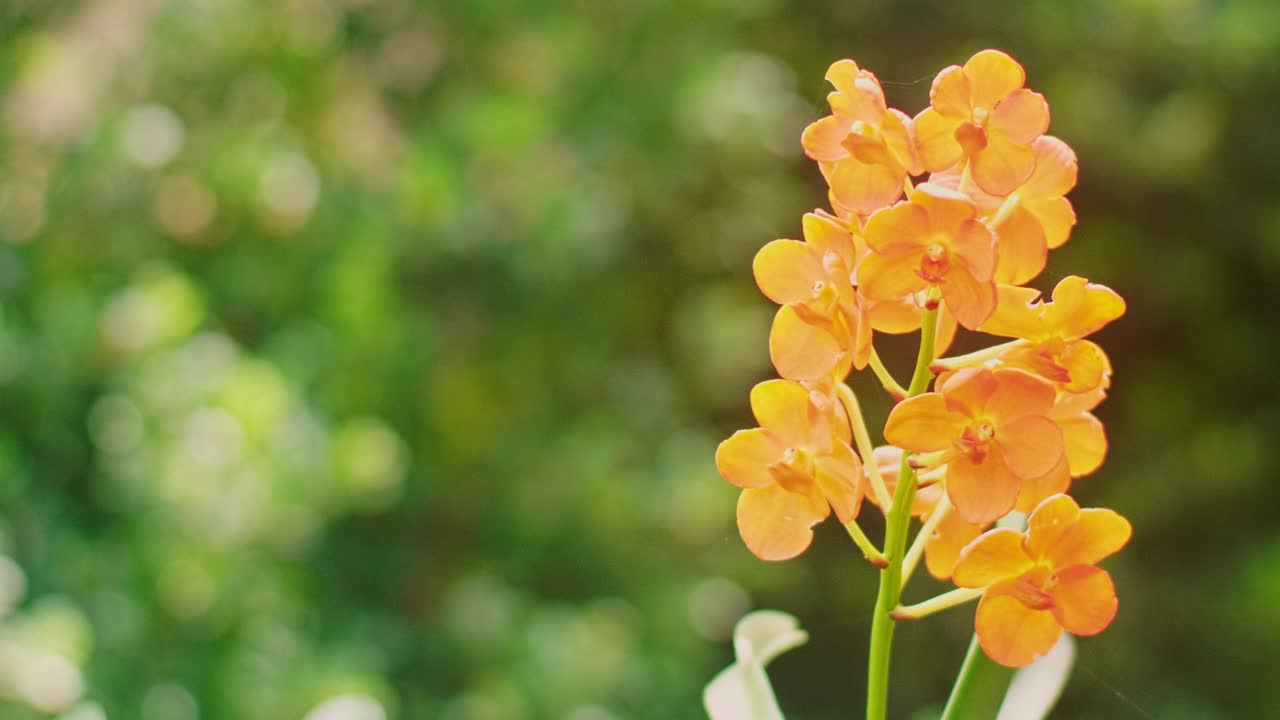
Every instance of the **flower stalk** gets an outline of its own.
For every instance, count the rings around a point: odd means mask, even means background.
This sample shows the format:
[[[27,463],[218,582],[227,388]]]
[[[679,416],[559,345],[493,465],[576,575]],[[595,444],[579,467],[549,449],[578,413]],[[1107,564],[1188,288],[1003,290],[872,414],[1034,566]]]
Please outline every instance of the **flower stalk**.
[[[864,461],[865,467],[878,503],[883,507],[889,507],[891,499],[879,468],[873,457],[874,448],[859,403],[853,390],[846,383],[839,383],[836,387],[838,395],[845,409],[857,449]]]
[[[944,494],[940,499],[914,540],[904,560],[901,584],[904,588],[913,574],[924,552],[926,545],[939,525],[945,518],[951,509],[949,498]]]
[[[973,600],[981,596],[986,588],[957,588],[925,601],[908,606],[899,606],[890,613],[891,618],[897,621],[907,621],[919,619]]]

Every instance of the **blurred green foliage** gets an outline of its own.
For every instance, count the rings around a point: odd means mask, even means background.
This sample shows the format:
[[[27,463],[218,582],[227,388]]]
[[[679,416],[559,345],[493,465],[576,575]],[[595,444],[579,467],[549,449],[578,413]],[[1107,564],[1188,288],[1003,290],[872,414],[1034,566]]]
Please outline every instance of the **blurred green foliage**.
[[[770,238],[798,235],[800,213],[825,202],[820,175],[799,153],[799,129],[823,112],[825,66],[848,55],[879,74],[895,106],[919,111],[935,71],[989,45],[1017,56],[1054,109],[1053,130],[1081,156],[1077,233],[1053,258],[1044,285],[1073,272],[1116,287],[1129,299],[1129,315],[1101,335],[1117,369],[1112,398],[1100,411],[1112,438],[1110,463],[1077,486],[1084,504],[1109,504],[1133,520],[1136,540],[1111,563],[1123,604],[1112,630],[1085,642],[1059,718],[1267,718],[1280,704],[1272,659],[1280,640],[1280,492],[1271,470],[1280,458],[1276,272],[1280,272],[1280,153],[1273,110],[1280,106],[1280,6],[1269,0],[1012,0],[980,3],[781,0],[6,0],[0,11],[0,718],[442,720],[700,718],[700,687],[733,657],[726,641],[736,618],[753,606],[795,612],[814,639],[770,668],[783,706],[795,718],[847,718],[859,708],[875,576],[835,527],[821,527],[813,550],[787,564],[761,564],[742,547],[732,523],[736,491],[717,477],[711,460],[717,440],[748,423],[747,388],[770,373],[765,340],[772,307],[753,289],[749,259]],[[963,610],[898,632],[892,706],[925,719],[942,703],[967,641],[972,616]],[[912,348],[889,344],[887,361],[904,368]]]

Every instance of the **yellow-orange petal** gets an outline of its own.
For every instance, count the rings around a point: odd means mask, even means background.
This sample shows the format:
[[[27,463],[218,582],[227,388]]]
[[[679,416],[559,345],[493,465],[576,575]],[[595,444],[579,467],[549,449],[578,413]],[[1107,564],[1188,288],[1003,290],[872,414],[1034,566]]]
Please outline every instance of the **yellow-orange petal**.
[[[1063,389],[1070,393],[1084,393],[1095,389],[1102,385],[1110,367],[1110,362],[1101,347],[1089,340],[1074,340],[1066,343],[1064,348],[1055,359],[1057,364],[1066,369],[1069,378]]]
[[[841,144],[849,132],[849,124],[834,116],[826,116],[808,125],[802,133],[801,142],[806,155],[812,159],[821,162],[833,162],[848,156],[848,152]]]
[[[1105,285],[1090,283],[1087,279],[1073,275],[1062,279],[1055,288],[1052,295],[1052,304],[1045,310],[1045,322],[1056,330],[1059,336],[1068,339],[1081,338],[1093,333],[1123,315],[1126,309],[1126,303],[1120,295]]]
[[[1050,120],[1049,106],[1042,95],[1024,88],[1015,91],[997,103],[991,115],[990,126],[993,130],[1002,133],[1013,142],[1019,144],[1030,144],[1043,135],[1048,128]]]
[[[890,255],[870,253],[861,260],[857,269],[858,290],[860,294],[872,301],[891,301],[904,298],[928,287],[928,282],[918,273],[922,251],[907,250]]]
[[[827,195],[829,204],[832,210],[832,214],[843,222],[857,226],[861,226],[862,218],[849,209],[840,204],[835,198],[833,194],[828,187]],[[859,243],[857,247],[864,250],[864,243]],[[826,177],[826,173],[824,169],[824,178]]]
[[[1057,424],[1046,417],[1031,415],[1002,425],[997,429],[995,441],[1004,462],[1013,474],[1020,478],[1037,478],[1046,474],[1064,458],[1062,434]]]
[[[918,489],[913,499],[911,514],[923,520],[936,508],[937,504],[945,495],[945,490],[943,486],[935,483]],[[892,482],[886,479],[886,485],[891,487],[890,494],[896,489],[896,473],[894,473]]]
[[[924,246],[931,232],[929,212],[917,203],[903,202],[876,212],[868,219],[863,233],[869,248],[878,254],[893,255]]]
[[[946,117],[968,119],[971,111],[970,98],[970,83],[961,67],[953,65],[941,70],[933,81],[930,90],[930,104],[935,111]]]
[[[775,316],[769,339],[770,357],[780,376],[789,380],[809,381],[837,375],[842,379],[849,372],[850,358],[845,346],[832,332],[832,326],[808,323],[790,306],[783,306]]]
[[[820,258],[827,253],[833,253],[842,260],[851,265],[856,256],[856,245],[849,230],[836,219],[828,215],[812,212],[804,214],[802,222],[804,239],[818,254]]]
[[[948,408],[946,400],[939,393],[926,393],[904,400],[892,409],[886,422],[884,433],[885,439],[892,445],[914,452],[929,452],[946,449],[963,432],[967,417]]]
[[[946,117],[931,107],[924,110],[914,118],[914,125],[920,162],[923,169],[929,172],[940,172],[955,165],[963,156],[963,150],[955,135],[956,131],[965,120],[961,118]]]
[[[1071,476],[1065,455],[1049,473],[1037,478],[1024,479],[1015,508],[1018,512],[1029,513],[1033,510],[1042,502],[1049,497],[1066,492],[1070,486]]]
[[[1049,591],[1054,600],[1053,615],[1068,632],[1082,636],[1096,635],[1108,627],[1116,615],[1118,603],[1113,582],[1107,572],[1096,567],[1087,565],[1077,565],[1063,570],[1057,573],[1058,584]]]
[[[828,94],[828,102],[834,114],[850,121],[861,121],[873,124],[879,124],[886,110],[885,98],[879,81],[871,72],[858,69],[852,61],[838,61],[829,68],[826,78],[836,88],[836,92]]]
[[[1049,336],[1045,331],[1041,316],[1041,307],[1032,304],[1040,297],[1040,291],[1031,288],[1002,284],[997,286],[997,305],[995,310],[979,329],[983,332],[1008,337],[1037,341],[1045,339]]]
[[[1060,394],[1051,413],[1052,417],[1060,420],[1078,414],[1091,411],[1097,407],[1106,397],[1106,388],[1102,387],[1089,392],[1076,394],[1066,393]]]
[[[991,195],[970,182],[966,187],[964,193],[975,204],[981,216],[991,216],[995,214],[1004,202],[1005,198]],[[964,175],[964,170],[962,166],[954,166],[944,170],[932,173],[928,177],[927,182],[932,185],[942,187],[952,191],[959,191],[960,183]]]
[[[758,251],[753,261],[753,271],[758,286],[767,297],[777,303],[784,305],[806,302],[812,298],[814,283],[824,279],[821,257],[808,244],[796,240],[780,239],[768,243]]]
[[[1026,201],[1023,206],[1035,216],[1044,232],[1048,249],[1054,249],[1061,246],[1069,239],[1071,231],[1076,223],[1076,214],[1070,202],[1062,196]]]
[[[970,523],[956,513],[950,513],[944,517],[931,537],[926,541],[925,552],[926,567],[932,576],[939,580],[945,580],[951,577],[962,550],[982,533],[984,526]]]
[[[785,560],[797,556],[809,546],[813,536],[812,527],[828,515],[831,508],[824,502],[820,503],[807,494],[789,492],[777,485],[767,487],[743,489],[737,504],[737,520],[740,534],[748,548],[761,559],[769,561]]]
[[[868,365],[873,348],[873,329],[869,321],[866,305],[859,296],[856,306],[843,305],[842,325],[846,328],[850,339],[851,345],[849,353],[849,360],[854,368],[861,370]]]
[[[939,306],[938,317],[938,324],[935,345],[935,356],[945,355],[949,350],[957,332],[957,323],[954,317],[945,304]]]
[[[1025,72],[1021,65],[1008,55],[997,50],[989,49],[975,54],[964,64],[963,69],[970,86],[970,102],[973,107],[991,109],[999,102],[1023,86],[1025,79]]]
[[[957,225],[951,244],[953,253],[964,262],[976,279],[987,283],[992,279],[997,262],[996,238],[987,226],[977,220],[969,219]]]
[[[900,469],[904,453],[902,449],[891,445],[884,445],[873,448],[873,457],[886,482],[894,481]],[[890,474],[895,478],[889,478]]]
[[[1053,543],[1045,548],[1045,557],[1054,568],[1065,568],[1074,565],[1093,565],[1121,549],[1132,536],[1132,527],[1126,519],[1111,510],[1103,508],[1092,508],[1080,511],[1076,521]]]
[[[1019,285],[1029,282],[1042,272],[1047,263],[1048,245],[1044,231],[1037,217],[1024,207],[1018,207],[997,228],[998,263],[995,274],[995,282]]]
[[[910,174],[918,174],[922,172],[914,134],[914,127],[913,120],[904,113],[896,109],[889,109],[885,115],[881,129],[881,133],[885,144],[894,161]]]
[[[861,463],[853,450],[843,443],[834,445],[832,454],[820,456],[816,459],[815,481],[819,489],[834,510],[841,523],[848,523],[857,517],[862,497],[861,482],[863,472]]]
[[[854,60],[846,58],[833,62],[823,77],[839,92],[852,92],[859,75],[862,71]]]
[[[1028,555],[1037,562],[1043,560],[1058,543],[1065,533],[1073,527],[1080,515],[1080,509],[1074,499],[1067,495],[1061,494],[1046,499],[1033,509],[1027,520],[1028,529],[1025,535],[1024,547]]]
[[[979,602],[975,619],[975,632],[984,651],[993,661],[1008,667],[1024,667],[1049,651],[1056,643],[1062,632],[1062,627],[1051,611],[1030,609],[1010,593],[992,591],[987,592]]]
[[[943,234],[950,237],[965,231],[968,224],[979,224],[975,219],[977,212],[975,205],[968,196],[952,189],[930,183],[921,183],[910,194],[910,202],[921,207],[927,212],[930,232]]]
[[[904,188],[905,171],[882,163],[868,163],[851,156],[836,162],[834,171],[828,179],[831,190],[839,203],[859,214],[869,214],[888,206],[900,197]]]
[[[1035,157],[1034,152],[1029,145],[1015,144],[1000,132],[988,132],[986,145],[976,152],[972,158],[972,178],[981,189],[993,195],[1004,196],[1013,192],[1031,176],[1035,165]]]
[[[811,404],[809,391],[799,383],[786,380],[768,380],[755,385],[750,392],[750,404],[759,425],[772,433],[784,447],[807,448],[814,446],[816,409]]]
[[[997,528],[984,533],[964,547],[960,552],[952,573],[953,582],[959,587],[980,588],[1008,579],[1019,577],[1034,565],[1022,548],[1022,534],[1015,530],[1007,528]]]
[[[946,399],[948,408],[962,413],[969,418],[976,418],[984,411],[989,400],[996,390],[998,382],[990,369],[981,368],[968,368],[946,373],[938,378],[936,388]]]
[[[1100,420],[1091,413],[1087,412],[1068,417],[1056,419],[1063,432],[1065,456],[1068,463],[1071,477],[1079,477],[1088,475],[1095,471],[1104,461],[1108,446],[1105,430]]]
[[[953,264],[940,285],[940,289],[947,308],[959,324],[971,330],[976,330],[994,311],[996,304],[996,293],[995,284],[991,279],[983,280],[975,277],[975,273],[966,263],[958,262]]]
[[[729,482],[742,488],[765,487],[774,484],[774,479],[767,466],[777,462],[784,448],[772,435],[760,428],[740,430],[719,445],[715,458],[717,468],[722,476]]]
[[[891,334],[902,334],[919,330],[921,323],[921,310],[912,297],[908,296],[900,296],[889,300],[866,301],[868,322],[874,330]]]
[[[1048,414],[1053,406],[1056,398],[1056,391],[1052,384],[1026,371],[1010,368],[998,368],[991,373],[997,384],[988,399],[985,409],[986,414],[1000,426],[1030,415],[1044,416]]]
[[[1060,197],[1065,195],[1076,185],[1078,173],[1078,162],[1075,153],[1065,142],[1053,136],[1042,136],[1035,139],[1031,145],[1036,157],[1036,168],[1027,182],[1018,192],[1024,200]]]
[[[947,482],[947,491],[956,512],[970,523],[986,523],[995,521],[1013,509],[1020,491],[1021,479],[1008,468],[998,452],[989,452],[981,463],[974,463],[967,457],[959,457],[948,463]]]

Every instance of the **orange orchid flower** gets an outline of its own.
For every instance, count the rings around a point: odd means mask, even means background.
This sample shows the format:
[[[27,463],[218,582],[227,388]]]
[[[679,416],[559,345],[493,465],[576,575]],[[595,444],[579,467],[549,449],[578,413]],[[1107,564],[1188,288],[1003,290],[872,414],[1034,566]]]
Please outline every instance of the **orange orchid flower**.
[[[755,385],[750,394],[751,407],[760,427],[737,432],[717,447],[716,466],[726,481],[743,488],[737,507],[737,520],[741,536],[750,550],[763,560],[784,560],[802,553],[812,541],[812,526],[826,518],[833,509],[842,523],[851,522],[857,515],[862,497],[863,470],[859,458],[849,445],[850,429],[837,400],[828,394],[789,380],[771,380]]]
[[[1040,274],[1046,265],[1049,250],[1057,248],[1066,242],[1076,221],[1075,213],[1070,201],[1063,197],[1077,184],[1078,164],[1074,151],[1058,138],[1046,135],[1035,140],[1031,146],[1036,158],[1035,169],[1027,181],[1006,197],[993,196],[975,187],[966,188],[966,192],[974,201],[980,214],[997,235],[998,261],[994,278],[997,283],[1017,285],[1025,284]],[[953,168],[930,175],[929,182],[955,190],[959,190],[962,174],[959,168]]]
[[[783,306],[775,317],[770,336],[770,353],[779,374],[788,379],[813,380],[834,374],[842,380],[851,366],[865,368],[871,351],[872,327],[866,318],[866,307],[853,288],[851,278],[858,251],[854,238],[835,218],[808,212],[803,219],[804,242],[786,239],[776,240],[764,246],[755,257],[753,269],[759,287],[766,296]]]
[[[1030,178],[1037,161],[1031,146],[1049,127],[1049,107],[1043,96],[1024,87],[1026,71],[1006,53],[986,49],[971,57],[964,65],[945,68],[934,80],[930,92],[930,106],[914,118],[921,160],[924,170],[935,172],[951,167],[964,158],[969,164],[973,179],[982,190],[997,196],[1007,195]]]
[[[1006,285],[998,286],[998,307],[979,329],[984,332],[1027,341],[1003,349],[997,356],[1002,364],[1025,369],[1052,381],[1068,393],[1085,393],[1104,386],[1111,371],[1109,358],[1096,343],[1082,339],[1125,314],[1126,302],[1111,289],[1078,276],[1067,276],[1053,290],[1051,303],[1040,300],[1040,292],[1033,289]],[[952,367],[944,361],[936,365]]]
[[[976,612],[975,627],[981,646],[990,658],[1005,666],[1022,668],[1052,648],[1064,630],[1078,636],[1093,636],[1109,626],[1119,606],[1111,576],[1095,565],[1127,544],[1133,530],[1127,520],[1108,509],[1082,509],[1067,495],[1056,495],[1042,502],[1029,516],[1025,534],[1008,528],[988,531],[963,550],[953,572],[953,581],[962,588],[986,588]]]
[[[866,241],[871,251],[857,268],[858,291],[871,300],[891,300],[908,296],[931,287],[937,288],[951,313],[961,326],[974,330],[991,315],[997,303],[993,274],[996,262],[995,240],[990,230],[978,220],[975,206],[968,197],[926,182],[911,191],[909,200],[878,211],[869,218],[865,230]]]
[[[883,435],[891,444],[916,453],[937,453],[934,464],[947,466],[946,489],[957,513],[972,524],[994,521],[1013,509],[1024,481],[1048,474],[1064,455],[1062,430],[1048,416],[1057,394],[1051,384],[1023,370],[970,368],[941,377],[935,392],[925,393],[899,403],[890,413]]]
[[[911,118],[900,111],[888,108],[879,82],[871,72],[860,69],[853,60],[845,59],[831,65],[825,77],[836,89],[827,96],[833,114],[810,124],[802,134],[802,144],[807,155],[818,162],[837,202],[857,214],[866,215],[897,200],[901,195],[908,175],[920,173]]]

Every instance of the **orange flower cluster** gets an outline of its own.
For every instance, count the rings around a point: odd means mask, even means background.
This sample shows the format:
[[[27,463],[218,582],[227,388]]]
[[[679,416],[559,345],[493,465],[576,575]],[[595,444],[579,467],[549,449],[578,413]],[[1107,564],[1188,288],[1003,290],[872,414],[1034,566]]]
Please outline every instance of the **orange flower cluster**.
[[[1125,313],[1125,302],[1115,291],[1073,275],[1060,280],[1047,302],[1028,284],[1045,269],[1048,252],[1066,242],[1077,219],[1067,194],[1077,182],[1076,156],[1066,143],[1047,134],[1050,116],[1045,97],[1025,87],[1024,69],[1005,53],[988,49],[936,75],[928,107],[914,117],[889,107],[877,77],[848,59],[833,63],[826,76],[835,89],[827,96],[831,112],[805,129],[801,143],[828,183],[831,208],[803,216],[803,240],[780,239],[763,246],[752,263],[762,293],[780,306],[770,332],[769,352],[781,379],[760,383],[750,395],[759,428],[740,431],[720,445],[715,461],[724,478],[742,488],[736,519],[747,548],[766,561],[795,557],[810,545],[813,526],[833,512],[853,532],[864,495],[889,516],[898,483],[917,487],[908,512],[925,523],[918,542],[931,575],[983,593],[975,628],[988,655],[1007,666],[1025,665],[1050,648],[1063,629],[1078,635],[1094,634],[1108,625],[1117,607],[1111,578],[1094,564],[1126,543],[1129,524],[1109,510],[1081,510],[1065,493],[1073,479],[1096,471],[1108,448],[1103,426],[1092,412],[1110,387],[1111,365],[1104,351],[1087,337]],[[881,365],[873,344],[874,333],[904,334],[923,329],[935,335],[922,339],[924,384],[909,393]],[[846,376],[870,365],[897,402],[884,426],[885,447],[873,450]],[[1009,340],[965,356],[940,359],[959,326]],[[1016,511],[1031,514],[1028,533],[987,527]]]

